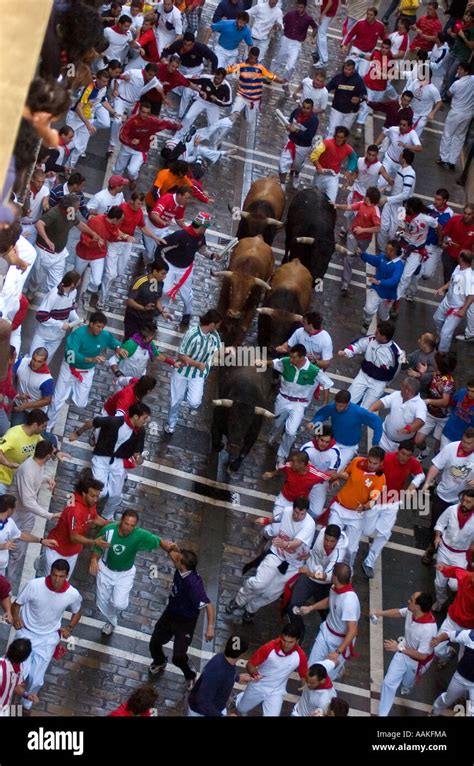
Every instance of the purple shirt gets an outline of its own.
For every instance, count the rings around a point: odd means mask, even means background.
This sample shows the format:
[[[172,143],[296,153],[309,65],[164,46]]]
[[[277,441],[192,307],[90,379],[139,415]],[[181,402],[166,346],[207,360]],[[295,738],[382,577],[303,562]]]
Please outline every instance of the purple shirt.
[[[176,569],[174,576],[173,583],[167,607],[170,612],[184,619],[197,619],[199,615],[200,610],[207,605],[210,601],[205,591],[201,576],[195,571],[182,574]]]
[[[308,28],[312,27],[315,33],[317,30],[317,25],[313,17],[306,13],[304,13],[301,17],[295,9],[285,14],[283,18],[284,32],[284,36],[292,40],[296,40],[302,42],[305,40]]]

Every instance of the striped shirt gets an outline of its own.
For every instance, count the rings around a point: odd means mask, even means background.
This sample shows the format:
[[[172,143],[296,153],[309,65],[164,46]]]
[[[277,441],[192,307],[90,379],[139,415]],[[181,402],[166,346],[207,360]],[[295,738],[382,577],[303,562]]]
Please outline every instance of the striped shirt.
[[[199,325],[197,325],[188,330],[185,334],[179,348],[179,353],[191,357],[194,361],[206,364],[206,369],[202,371],[196,367],[188,365],[184,365],[176,370],[178,373],[189,378],[195,378],[199,377],[204,378],[209,374],[210,368],[215,351],[221,346],[221,340],[217,331],[203,333]]]
[[[257,63],[252,65],[246,62],[242,62],[228,67],[226,71],[230,74],[239,73],[239,79],[237,89],[237,94],[246,99],[253,102],[260,101],[262,97],[263,89],[263,82],[264,78],[271,80],[275,79],[276,75],[265,68],[263,64]]]
[[[2,710],[11,704],[15,687],[21,682],[21,664],[13,663],[5,657],[2,658],[0,658],[0,718],[2,715]]]

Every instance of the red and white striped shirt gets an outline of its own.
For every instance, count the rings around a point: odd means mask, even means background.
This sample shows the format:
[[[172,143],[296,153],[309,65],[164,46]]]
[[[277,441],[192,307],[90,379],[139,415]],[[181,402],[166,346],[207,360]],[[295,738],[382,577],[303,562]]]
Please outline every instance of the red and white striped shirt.
[[[11,704],[15,687],[20,683],[22,675],[21,664],[13,663],[5,657],[1,657],[0,660],[0,716],[9,714],[4,709]]]

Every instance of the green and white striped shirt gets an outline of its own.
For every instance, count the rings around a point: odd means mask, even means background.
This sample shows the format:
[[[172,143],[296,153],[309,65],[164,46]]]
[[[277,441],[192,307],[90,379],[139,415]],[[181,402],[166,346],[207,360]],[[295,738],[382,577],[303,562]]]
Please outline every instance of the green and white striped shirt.
[[[221,346],[221,340],[217,331],[203,333],[199,325],[196,325],[188,330],[183,337],[178,353],[191,357],[194,361],[201,362],[206,364],[206,371],[201,371],[196,367],[185,365],[177,369],[178,373],[188,378],[205,377],[209,374],[212,361],[215,351]]]

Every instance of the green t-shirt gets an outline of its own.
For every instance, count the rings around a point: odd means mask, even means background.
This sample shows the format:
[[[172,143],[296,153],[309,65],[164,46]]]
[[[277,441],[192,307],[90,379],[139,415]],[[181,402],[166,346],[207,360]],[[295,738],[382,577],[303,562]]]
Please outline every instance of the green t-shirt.
[[[126,571],[133,567],[136,555],[139,551],[152,550],[160,546],[160,538],[152,533],[139,527],[135,528],[133,532],[126,536],[121,536],[118,531],[119,522],[109,524],[102,528],[100,536],[110,543],[110,547],[105,550],[94,546],[93,550],[98,553],[102,553],[102,560],[108,568],[114,571]]]
[[[454,57],[458,60],[463,62],[468,61],[471,55],[472,51],[466,44],[463,39],[457,36],[452,48],[452,53]],[[464,35],[469,42],[472,42],[474,39],[474,26],[472,26],[467,29],[463,29]]]

